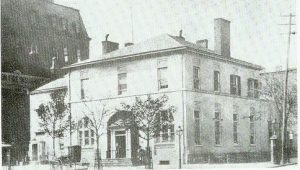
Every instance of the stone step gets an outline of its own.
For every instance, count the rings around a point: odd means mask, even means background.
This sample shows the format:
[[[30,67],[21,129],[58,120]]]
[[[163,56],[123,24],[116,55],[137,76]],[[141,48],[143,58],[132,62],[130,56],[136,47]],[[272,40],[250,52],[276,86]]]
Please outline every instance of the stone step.
[[[102,166],[132,166],[132,162],[130,158],[120,158],[118,159],[102,159],[101,162]]]

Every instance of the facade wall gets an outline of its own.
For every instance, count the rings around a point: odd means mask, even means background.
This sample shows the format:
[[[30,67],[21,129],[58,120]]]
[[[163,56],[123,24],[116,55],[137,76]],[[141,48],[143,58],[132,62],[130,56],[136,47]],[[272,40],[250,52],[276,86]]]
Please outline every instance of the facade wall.
[[[169,98],[168,105],[175,106],[174,120],[175,130],[180,126],[184,129],[184,133],[181,137],[181,144],[177,135],[175,135],[175,142],[164,142],[158,143],[151,141],[153,161],[154,168],[177,168],[179,156],[179,144],[181,145],[182,151],[182,161],[186,163],[190,163],[193,155],[214,154],[212,155],[238,153],[257,153],[269,151],[268,130],[268,116],[269,110],[265,106],[265,102],[256,98],[249,98],[247,82],[248,78],[258,79],[258,71],[241,66],[232,64],[218,60],[214,60],[198,54],[188,52],[186,53],[179,52],[175,53],[163,53],[134,59],[120,60],[89,66],[84,66],[71,70],[70,75],[71,111],[74,120],[79,120],[92,112],[100,114],[101,107],[104,106],[112,112],[105,118],[106,122],[114,113],[115,109],[121,106],[121,102],[129,104],[133,102],[135,97],[140,97],[144,98],[147,94],[151,94],[153,98],[166,94]],[[158,89],[158,60],[167,59],[168,89]],[[194,110],[198,108],[203,117],[201,123],[203,129],[202,140],[202,145],[196,146],[195,142],[194,119]],[[221,120],[221,143],[217,147],[215,144],[215,128],[214,121],[215,103],[220,103]],[[127,93],[118,95],[118,66],[126,66],[127,81]],[[241,96],[234,96],[230,94],[230,76],[232,73],[241,77]],[[233,105],[237,105],[239,109],[238,130],[238,144],[233,144]],[[255,108],[255,141],[253,145],[250,144],[250,107]],[[197,90],[193,88],[193,66],[199,66],[200,88]],[[82,146],[82,152],[84,159],[93,160],[92,158],[95,146]],[[102,158],[106,158],[107,144],[107,134],[103,134],[100,139],[101,143],[100,149]],[[214,92],[214,70],[220,71],[220,78],[221,90],[217,93]],[[87,79],[86,90],[86,98],[81,100],[81,79]],[[75,132],[72,136],[73,145],[78,144],[78,133]],[[146,141],[140,140],[140,146],[146,147]],[[107,128],[105,123],[103,129],[104,133]],[[168,163],[168,165],[162,165]]]

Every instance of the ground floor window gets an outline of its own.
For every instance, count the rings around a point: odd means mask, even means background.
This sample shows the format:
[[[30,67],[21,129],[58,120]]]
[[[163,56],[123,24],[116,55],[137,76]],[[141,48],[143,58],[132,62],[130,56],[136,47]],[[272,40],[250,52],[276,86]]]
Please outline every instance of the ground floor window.
[[[78,122],[79,127],[78,132],[78,136],[79,144],[82,146],[94,145],[95,141],[95,135],[94,130],[91,129],[89,125],[89,119],[86,117],[85,117]]]
[[[162,129],[159,134],[155,135],[157,136],[156,138],[156,142],[173,142],[175,138],[175,136],[174,125],[172,124],[170,125],[166,125],[162,126]]]

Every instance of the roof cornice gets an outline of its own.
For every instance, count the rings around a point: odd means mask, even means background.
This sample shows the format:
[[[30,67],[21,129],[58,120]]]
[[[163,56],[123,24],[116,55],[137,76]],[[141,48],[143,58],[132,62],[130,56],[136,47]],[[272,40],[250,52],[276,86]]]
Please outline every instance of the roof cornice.
[[[139,53],[128,55],[119,56],[110,58],[105,58],[97,60],[89,61],[82,63],[76,63],[69,66],[63,67],[63,69],[67,69],[79,67],[83,66],[92,65],[100,63],[113,61],[118,60],[132,58],[139,56],[143,56],[148,55],[160,53],[167,52],[182,50],[186,49],[188,47],[181,46],[183,47],[178,47],[166,49],[153,51]]]
[[[228,58],[223,57],[220,55],[213,53],[209,51],[197,50],[193,48],[185,46],[181,46],[179,47],[172,48],[166,49],[153,51],[138,53],[130,55],[126,55],[109,58],[105,58],[97,60],[89,61],[82,63],[76,63],[72,65],[64,67],[63,69],[67,69],[85,66],[97,64],[105,62],[107,62],[124,59],[133,58],[139,56],[149,55],[154,54],[166,52],[182,50],[187,50],[187,51],[203,55],[214,59],[223,61],[228,62],[242,66],[257,70],[261,70],[264,69],[263,67],[258,65],[249,63],[244,61],[233,58]]]

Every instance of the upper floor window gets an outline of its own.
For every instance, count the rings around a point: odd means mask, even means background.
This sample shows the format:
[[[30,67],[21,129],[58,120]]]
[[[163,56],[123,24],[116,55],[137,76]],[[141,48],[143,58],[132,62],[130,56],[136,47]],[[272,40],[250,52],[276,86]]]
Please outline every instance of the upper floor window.
[[[221,122],[222,121],[221,116],[221,112],[220,105],[221,104],[217,103],[215,105],[215,119],[214,117],[215,123],[215,143],[216,145],[220,145],[221,143],[221,132],[222,128],[220,127],[222,127]]]
[[[200,83],[199,72],[200,68],[196,66],[194,66],[193,69],[193,75],[194,89],[200,89]]]
[[[94,130],[91,129],[89,125],[90,125],[90,119],[87,117],[85,117],[79,121],[78,124],[79,124],[78,135],[79,144],[82,145],[94,145],[95,141],[95,135]]]
[[[121,65],[123,66],[119,66],[118,69],[118,95],[119,95],[123,94],[127,92],[127,70],[125,65]]]
[[[32,11],[32,13],[31,11],[29,15],[30,19],[30,23],[34,25],[38,24],[39,20],[38,22],[39,19],[38,14],[36,11]]]
[[[37,44],[33,43],[32,43],[30,47],[29,46],[28,51],[29,55],[39,54],[38,53],[38,48]]]
[[[163,89],[168,88],[168,80],[167,71],[168,69],[167,64],[167,60],[165,59],[161,60],[159,60],[158,63],[158,81],[159,89]]]
[[[220,72],[218,71],[214,71],[214,91],[216,92],[220,92]]]
[[[255,144],[255,109],[256,108],[252,107],[250,109],[250,117],[249,115],[250,121],[250,144]]]
[[[68,20],[67,19],[63,19],[62,23],[63,25],[62,26],[64,31],[67,31],[68,29]]]
[[[256,79],[249,78],[248,81],[248,97],[251,97],[258,98],[258,80]]]
[[[79,62],[81,59],[81,52],[79,48],[77,48],[76,53],[76,55]]]
[[[235,105],[233,107],[233,140],[234,144],[238,144],[239,143],[238,139],[239,141],[238,136],[238,129],[239,115],[238,113],[239,107]]]
[[[87,92],[88,88],[87,90],[88,83],[87,85],[88,81],[88,78],[83,78],[79,81],[81,81],[81,99],[86,99],[87,97]]]
[[[72,25],[73,33],[78,33],[78,28],[76,22],[73,22]]]
[[[199,110],[194,110],[194,125],[195,137],[194,135],[195,139],[195,144],[197,145],[201,145],[202,143],[202,118]]]
[[[68,51],[67,47],[64,47],[63,51],[64,59],[65,63],[68,63],[69,59],[68,58]]]
[[[241,81],[240,76],[234,75],[230,75],[230,94],[235,95],[239,95],[240,97],[241,93]]]

